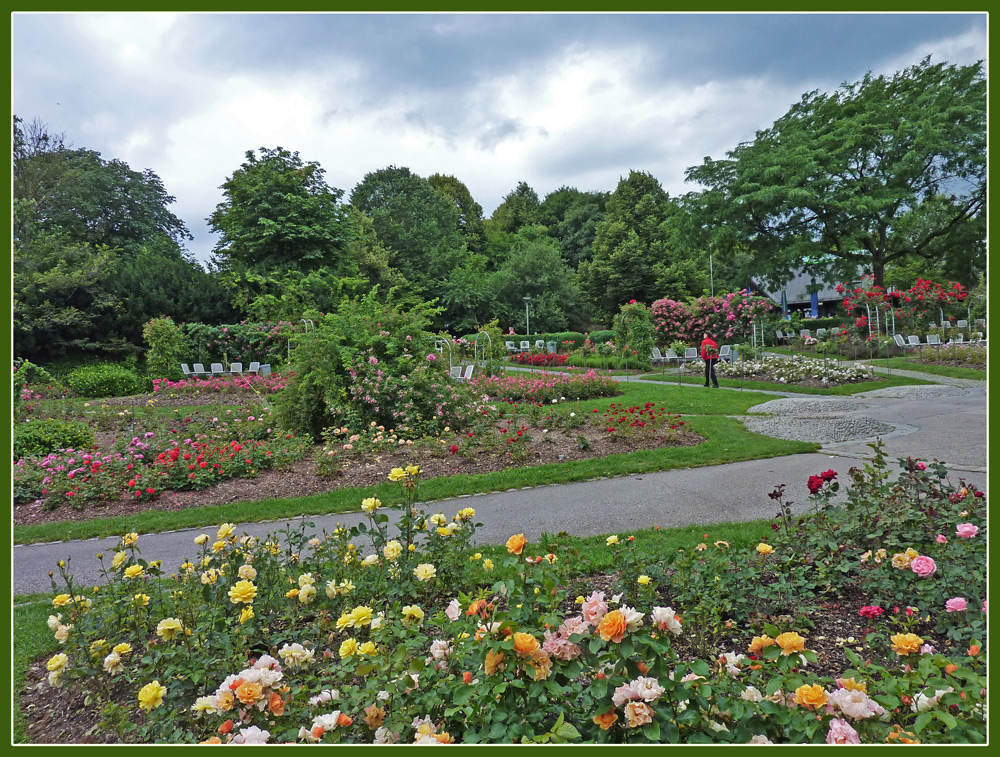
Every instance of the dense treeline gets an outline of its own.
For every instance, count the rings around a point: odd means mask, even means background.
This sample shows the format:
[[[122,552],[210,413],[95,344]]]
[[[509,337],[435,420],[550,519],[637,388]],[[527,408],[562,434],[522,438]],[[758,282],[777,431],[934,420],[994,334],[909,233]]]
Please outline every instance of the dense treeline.
[[[918,276],[954,279],[973,288],[985,271],[985,77],[981,65],[958,67],[926,61],[889,77],[868,76],[831,94],[808,93],[781,120],[720,160],[707,159],[687,174],[705,189],[672,198],[651,173],[630,169],[611,193],[564,186],[542,197],[527,183],[519,181],[488,218],[461,178],[438,173],[424,178],[405,167],[388,166],[366,174],[350,192],[327,185],[322,166],[282,147],[254,149],[222,184],[223,200],[207,220],[219,237],[207,271],[185,250],[188,228],[168,209],[174,201],[156,174],[66,143],[40,123],[14,119],[13,173],[15,353],[41,362],[87,354],[128,355],[139,351],[143,323],[165,315],[179,322],[295,321],[311,313],[332,313],[345,300],[373,291],[404,306],[433,301],[442,309],[433,325],[459,335],[491,321],[523,331],[525,297],[531,297],[531,331],[586,330],[609,321],[623,303],[664,298],[680,301],[710,293],[740,290],[753,281],[782,282],[791,270],[806,264],[827,281],[856,277],[859,268],[903,289]]]

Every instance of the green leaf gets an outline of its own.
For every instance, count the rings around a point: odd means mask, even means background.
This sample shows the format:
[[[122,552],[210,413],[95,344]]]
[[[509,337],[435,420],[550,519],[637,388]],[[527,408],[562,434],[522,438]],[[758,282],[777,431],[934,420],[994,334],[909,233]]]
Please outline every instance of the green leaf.
[[[652,742],[658,742],[660,739],[660,724],[655,720],[644,725],[642,729],[645,737]]]
[[[559,725],[553,729],[553,733],[557,736],[563,739],[570,740],[580,738],[581,734],[572,724],[567,722]]]
[[[932,712],[923,712],[918,715],[914,723],[913,730],[914,733],[920,733],[933,717]]]
[[[507,734],[507,726],[502,723],[496,723],[490,728],[489,735],[489,742],[498,741]]]
[[[463,705],[470,701],[474,693],[474,690],[472,686],[467,686],[458,690],[452,694],[452,701],[457,705]]]
[[[958,727],[958,723],[955,717],[945,710],[936,710],[934,713],[938,720],[942,721],[949,729],[954,729]]]

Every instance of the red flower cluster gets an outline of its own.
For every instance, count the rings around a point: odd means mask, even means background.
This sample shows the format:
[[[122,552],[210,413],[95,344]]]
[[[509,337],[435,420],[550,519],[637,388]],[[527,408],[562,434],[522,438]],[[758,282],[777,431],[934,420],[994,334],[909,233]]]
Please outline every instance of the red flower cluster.
[[[511,356],[511,361],[523,364],[537,366],[560,366],[564,365],[569,355],[556,353],[536,353],[524,352]]]
[[[884,609],[878,606],[871,606],[863,606],[859,612],[860,616],[865,618],[872,619],[876,618],[885,613]]]
[[[811,475],[807,482],[807,486],[811,494],[815,494],[819,492],[823,485],[836,479],[837,474],[834,470],[829,470],[816,475]]]

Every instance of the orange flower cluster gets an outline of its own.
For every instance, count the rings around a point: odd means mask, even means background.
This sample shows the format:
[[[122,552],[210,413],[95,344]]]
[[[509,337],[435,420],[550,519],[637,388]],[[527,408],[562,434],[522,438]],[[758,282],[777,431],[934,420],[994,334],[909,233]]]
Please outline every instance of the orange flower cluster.
[[[510,537],[506,543],[506,546],[509,553],[517,555],[521,555],[522,552],[526,543],[525,535],[522,533]]]
[[[601,637],[605,641],[610,641],[616,643],[620,643],[624,636],[627,626],[627,622],[623,613],[618,610],[612,610],[605,615],[600,622],[597,629]]]

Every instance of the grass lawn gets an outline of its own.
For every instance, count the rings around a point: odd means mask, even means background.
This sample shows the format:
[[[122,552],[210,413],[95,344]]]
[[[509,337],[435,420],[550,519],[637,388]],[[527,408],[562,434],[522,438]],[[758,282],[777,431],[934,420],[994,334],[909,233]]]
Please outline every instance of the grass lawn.
[[[918,362],[902,357],[889,359],[888,363],[889,369],[896,369],[920,372],[954,378],[971,379],[985,381],[987,377],[987,371],[983,369],[970,368],[931,363]],[[886,360],[874,360],[870,363],[877,368],[886,368]]]
[[[695,392],[686,387],[622,383],[623,396],[562,403],[552,409],[557,413],[604,411],[611,402],[628,405],[658,402],[672,412],[682,414],[688,426],[708,439],[697,446],[645,450],[602,457],[598,466],[593,459],[509,469],[480,475],[458,475],[422,481],[420,495],[426,501],[515,488],[582,481],[595,478],[596,470],[604,477],[718,464],[817,451],[818,444],[776,439],[747,431],[740,421],[726,416],[744,414],[749,407],[770,400],[770,396],[752,392]],[[308,497],[251,501],[177,511],[149,511],[132,516],[14,527],[14,544],[104,537],[133,531],[144,533],[205,526],[226,522],[248,522],[286,518],[303,514],[320,514],[356,511],[362,498],[375,494],[388,503],[398,497],[398,487],[388,482],[375,488],[347,488]]]
[[[852,395],[872,390],[907,385],[920,385],[929,384],[934,382],[914,378],[893,375],[886,376],[880,380],[853,383],[821,388],[802,387],[797,385],[768,382],[745,379],[742,383],[743,389],[775,391],[819,395]],[[703,385],[703,376],[681,375],[679,379],[676,372],[675,373],[645,374],[643,379],[667,383],[680,383],[690,385]],[[740,388],[739,378],[719,377],[720,384],[726,388]],[[719,395],[734,394],[733,392],[720,392]]]
[[[25,743],[26,723],[25,716],[20,707],[20,699],[25,690],[25,681],[27,669],[32,662],[42,656],[52,654],[59,645],[51,633],[40,633],[38,629],[45,629],[46,618],[54,611],[50,601],[45,601],[12,608],[11,626],[13,630],[12,647],[12,743]],[[19,604],[18,598],[14,597],[14,603]]]

